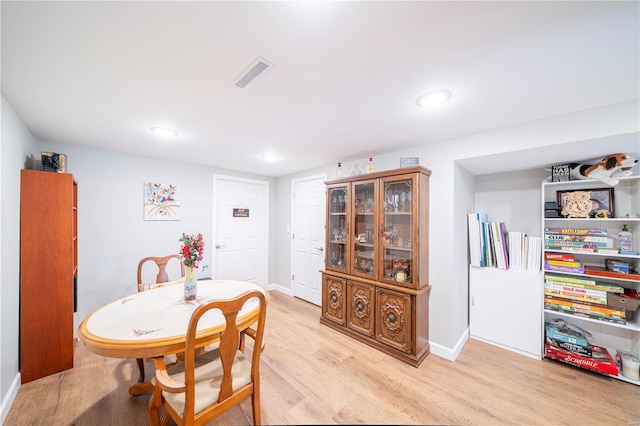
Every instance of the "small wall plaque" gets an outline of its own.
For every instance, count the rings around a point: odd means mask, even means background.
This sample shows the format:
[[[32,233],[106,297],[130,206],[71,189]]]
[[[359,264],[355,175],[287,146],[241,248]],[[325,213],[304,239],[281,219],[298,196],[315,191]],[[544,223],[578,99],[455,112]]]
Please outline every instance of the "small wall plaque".
[[[408,167],[417,166],[420,164],[419,161],[419,157],[408,157],[406,158],[401,158],[400,165],[401,168]]]
[[[238,217],[243,218],[248,218],[249,216],[249,209],[245,208],[233,208],[233,217],[236,218]]]

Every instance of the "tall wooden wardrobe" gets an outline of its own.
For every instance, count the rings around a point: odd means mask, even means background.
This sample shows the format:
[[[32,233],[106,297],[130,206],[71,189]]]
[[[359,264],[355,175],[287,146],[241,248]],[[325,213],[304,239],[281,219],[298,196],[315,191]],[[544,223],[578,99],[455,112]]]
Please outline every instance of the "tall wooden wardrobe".
[[[73,364],[75,291],[77,276],[77,185],[72,174],[32,170],[21,170],[20,239],[20,367],[22,384],[27,382],[72,368]]]

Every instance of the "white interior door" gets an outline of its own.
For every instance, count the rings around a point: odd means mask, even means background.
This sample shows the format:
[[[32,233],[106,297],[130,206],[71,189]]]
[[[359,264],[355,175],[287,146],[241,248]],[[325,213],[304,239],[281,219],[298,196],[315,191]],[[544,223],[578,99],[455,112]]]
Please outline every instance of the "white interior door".
[[[214,209],[213,239],[214,243],[213,261],[214,265],[212,273],[213,279],[233,279],[254,282],[266,288],[268,284],[268,203],[269,183],[265,181],[260,181],[220,175],[214,175],[213,193]]]
[[[292,289],[293,295],[317,305],[321,305],[321,275],[319,271],[324,268],[325,212],[325,185],[326,175],[320,175],[292,180],[292,254],[291,258],[292,280]]]

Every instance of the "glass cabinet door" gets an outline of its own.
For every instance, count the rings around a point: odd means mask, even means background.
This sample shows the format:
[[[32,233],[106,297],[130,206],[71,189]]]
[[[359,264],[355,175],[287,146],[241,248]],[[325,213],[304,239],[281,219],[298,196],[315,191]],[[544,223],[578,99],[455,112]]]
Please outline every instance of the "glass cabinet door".
[[[370,180],[366,181],[359,181],[352,184],[352,228],[351,237],[353,238],[352,243],[353,263],[352,274],[366,278],[377,279],[377,274],[374,256],[375,252],[375,244],[378,237],[377,233],[376,210],[377,193],[375,180]]]
[[[381,213],[382,217],[380,241],[381,254],[379,264],[381,281],[407,287],[413,287],[412,269],[417,259],[413,249],[416,237],[415,212],[417,203],[415,203],[416,195],[413,175],[403,175],[381,180]]]
[[[349,201],[348,184],[339,184],[337,185],[328,186],[327,200],[328,218],[326,231],[327,235],[328,248],[326,254],[325,265],[327,269],[331,269],[336,271],[347,272],[347,267],[349,258],[347,249],[349,237],[348,231],[349,227],[348,220],[348,205]]]

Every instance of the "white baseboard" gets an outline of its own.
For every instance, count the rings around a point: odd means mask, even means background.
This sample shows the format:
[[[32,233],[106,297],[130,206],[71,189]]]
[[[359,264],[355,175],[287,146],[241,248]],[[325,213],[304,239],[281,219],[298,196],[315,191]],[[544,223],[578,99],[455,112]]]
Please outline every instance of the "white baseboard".
[[[459,355],[462,349],[469,338],[469,329],[467,328],[456,344],[453,349],[436,344],[437,343],[430,342],[430,353],[442,358],[446,359],[450,361],[455,361]]]
[[[476,336],[471,336],[472,339],[480,341],[515,353],[526,356],[530,358],[538,360],[542,360],[542,353],[533,353],[521,350],[522,349],[512,347],[493,341]]]
[[[15,377],[7,393],[3,399],[0,408],[0,424],[4,424],[14,400],[17,395],[19,388],[20,388],[21,378],[20,372],[18,372]]]
[[[292,290],[289,288],[284,287],[278,284],[274,284],[269,284],[268,286],[268,290],[273,290],[278,291],[287,295],[292,296],[293,296]]]

